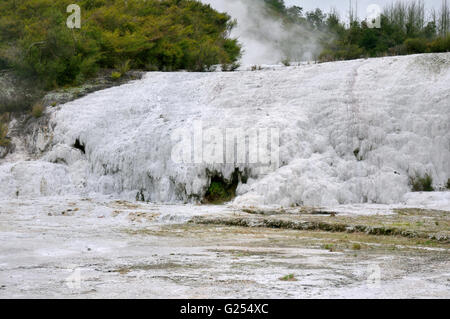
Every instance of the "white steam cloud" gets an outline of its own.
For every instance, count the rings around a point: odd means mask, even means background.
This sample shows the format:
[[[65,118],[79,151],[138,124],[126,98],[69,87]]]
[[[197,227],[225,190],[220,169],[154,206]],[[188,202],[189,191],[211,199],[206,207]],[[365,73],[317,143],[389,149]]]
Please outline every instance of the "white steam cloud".
[[[209,4],[215,9],[219,11],[228,13],[232,18],[237,20],[238,25],[233,30],[231,36],[238,39],[243,46],[244,51],[241,62],[245,65],[278,63],[284,60],[295,61],[311,60],[317,57],[320,52],[319,37],[319,32],[313,31],[305,27],[297,25],[286,27],[280,19],[268,16],[263,0],[201,0],[204,4]]]

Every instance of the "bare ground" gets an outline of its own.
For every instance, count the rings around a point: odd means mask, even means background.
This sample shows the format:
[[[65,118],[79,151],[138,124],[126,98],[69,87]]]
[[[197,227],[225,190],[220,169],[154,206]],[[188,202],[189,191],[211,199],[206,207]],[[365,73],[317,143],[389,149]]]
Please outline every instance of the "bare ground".
[[[224,206],[186,206],[141,204],[109,199],[54,198],[36,200],[0,202],[0,298],[97,298],[101,297],[138,298],[359,298],[446,298],[450,297],[450,255],[448,242],[429,235],[449,233],[449,212],[408,209],[399,210],[390,216],[345,216],[325,214],[314,214],[309,210],[257,214],[238,210]],[[300,230],[287,227],[270,228],[258,223],[265,219],[285,221],[283,225],[298,224],[302,222],[347,225],[360,225],[408,230],[412,233],[427,234],[427,238],[392,233],[376,235],[361,231],[341,231],[316,228]],[[232,221],[247,219],[247,223],[235,227]]]

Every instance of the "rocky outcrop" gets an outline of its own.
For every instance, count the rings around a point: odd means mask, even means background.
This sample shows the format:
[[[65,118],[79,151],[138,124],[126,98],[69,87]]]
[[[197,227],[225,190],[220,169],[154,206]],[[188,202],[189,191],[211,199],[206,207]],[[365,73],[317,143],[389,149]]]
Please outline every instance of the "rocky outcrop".
[[[39,118],[35,118],[31,115],[25,114],[20,115],[13,119],[10,125],[10,135],[13,143],[20,139],[22,143],[25,151],[30,158],[38,158],[49,149],[52,139],[52,130],[49,126],[49,121],[50,115],[47,111],[44,115]]]
[[[133,80],[141,79],[144,73],[140,71],[130,71],[125,75],[118,79],[114,79],[110,76],[111,70],[102,70],[96,78],[87,81],[80,86],[56,90],[48,93],[44,96],[43,101],[43,105],[53,106],[60,104],[66,103],[71,101],[82,97],[90,93],[126,83]]]
[[[10,153],[12,147],[9,145],[7,146],[0,146],[0,159],[2,159],[9,153]]]
[[[104,70],[95,78],[87,81],[83,85],[76,87],[59,89],[49,92],[42,97],[43,93],[36,88],[31,90],[32,85],[26,81],[19,79],[10,72],[4,71],[0,73],[0,113],[14,111],[20,111],[12,113],[9,127],[8,138],[11,142],[6,146],[0,146],[0,159],[4,158],[10,153],[18,149],[25,153],[25,158],[32,159],[40,158],[50,147],[52,143],[52,129],[49,125],[50,116],[54,107],[76,99],[96,91],[123,84],[129,81],[142,78],[143,72],[137,71],[131,71],[117,80],[113,80],[109,75],[111,71]],[[40,118],[36,118],[29,114],[28,110],[34,101],[41,99],[43,104],[47,109]],[[20,143],[20,147],[16,146]]]

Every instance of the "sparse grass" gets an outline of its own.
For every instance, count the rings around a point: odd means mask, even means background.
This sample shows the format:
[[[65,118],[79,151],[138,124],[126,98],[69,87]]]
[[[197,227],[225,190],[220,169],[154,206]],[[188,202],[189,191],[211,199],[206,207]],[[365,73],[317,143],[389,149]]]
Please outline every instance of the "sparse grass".
[[[279,279],[279,280],[284,281],[297,281],[297,279],[296,279],[294,274],[289,274],[284,276],[280,278]]]
[[[418,251],[431,254],[435,252],[422,248],[436,248],[448,250],[448,242],[440,242],[428,239],[395,236],[373,235],[362,233],[346,233],[319,231],[299,231],[287,229],[257,228],[187,223],[180,225],[168,225],[157,229],[149,228],[138,228],[134,227],[121,229],[120,232],[136,236],[154,236],[178,238],[186,242],[194,240],[200,240],[205,244],[214,244],[221,243],[227,246],[237,238],[243,239],[238,245],[246,248],[245,256],[256,256],[277,255],[281,257],[284,252],[279,248],[296,248],[303,247],[313,249],[322,248],[321,243],[333,243],[342,247],[351,248],[353,243],[360,243],[362,247],[360,251],[347,250],[347,253],[351,255],[355,254],[380,252],[385,253],[411,251]],[[221,250],[239,259],[237,251]],[[261,253],[261,247],[273,249],[270,253]],[[341,251],[345,253],[346,249]]]
[[[40,118],[43,114],[45,110],[45,108],[43,104],[41,103],[36,103],[32,108],[31,113],[34,118]]]
[[[352,249],[355,250],[361,250],[361,245],[359,243],[355,243],[352,245]]]
[[[322,248],[331,252],[333,252],[337,249],[336,248],[334,244],[326,244],[322,245]]]
[[[145,264],[138,264],[120,267],[120,268],[109,271],[112,272],[116,272],[123,275],[127,274],[132,271],[146,271],[161,270],[176,269],[186,267],[194,267],[194,265],[187,265],[170,262],[163,262],[165,263]]]
[[[6,123],[1,123],[0,121],[0,147],[5,147],[9,146],[10,142],[6,137],[8,133],[8,127]]]
[[[344,236],[349,236],[344,246],[350,248],[353,242],[365,243],[365,239],[361,240],[356,239],[359,233],[364,238],[368,235],[374,235],[384,241],[387,237],[392,239],[402,237],[417,240],[431,240],[435,242],[448,243],[450,234],[450,220],[447,212],[443,211],[418,209],[409,208],[407,209],[394,209],[395,214],[389,215],[349,216],[337,216],[332,219],[328,216],[297,213],[281,214],[268,216],[264,215],[243,213],[232,217],[212,217],[194,218],[193,223],[245,227],[272,228],[280,230],[293,230],[300,236],[306,231],[315,231],[318,237],[322,231],[328,233],[325,237],[332,237],[331,233],[340,233]],[[323,248],[329,250],[335,248],[328,245]],[[351,236],[355,240],[350,240]]]
[[[117,70],[120,74],[122,76],[126,75],[126,73],[130,70],[130,66],[131,60],[127,59],[129,60],[122,61],[120,64],[116,65],[116,68]]]
[[[262,67],[258,65],[254,65],[251,67],[251,71],[263,70],[262,69]]]

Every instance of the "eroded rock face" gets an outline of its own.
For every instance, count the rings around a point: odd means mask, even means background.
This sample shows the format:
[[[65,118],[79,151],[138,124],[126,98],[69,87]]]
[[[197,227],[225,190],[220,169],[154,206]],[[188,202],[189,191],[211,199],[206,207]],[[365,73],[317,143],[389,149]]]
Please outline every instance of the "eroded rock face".
[[[101,72],[97,77],[88,81],[81,86],[68,89],[59,89],[48,93],[44,95],[38,88],[32,88],[31,84],[17,78],[12,73],[6,72],[0,73],[0,113],[13,110],[27,110],[34,101],[41,97],[42,103],[47,109],[40,118],[35,118],[30,115],[28,111],[12,113],[8,136],[11,140],[11,144],[6,147],[0,147],[0,159],[4,158],[10,153],[16,150],[22,152],[26,159],[35,159],[39,158],[50,149],[53,139],[53,128],[50,126],[49,121],[51,114],[59,109],[58,105],[71,101],[96,91],[125,83],[131,80],[140,79],[144,73],[137,71],[130,71],[128,74],[117,81],[112,80],[109,75],[109,71],[106,70]],[[21,144],[18,148],[16,144]]]
[[[30,118],[23,132],[25,144],[26,149],[28,153],[34,156],[39,157],[48,150],[51,144],[52,140],[52,131],[48,124],[49,122],[49,118],[47,114],[38,119]]]
[[[0,159],[4,158],[10,151],[10,147],[4,147],[0,146]]]
[[[106,70],[102,70],[96,78],[86,81],[83,85],[76,87],[69,88],[56,90],[48,93],[43,97],[43,104],[49,106],[61,104],[69,102],[82,97],[90,93],[126,83],[133,80],[141,79],[144,73],[140,71],[130,71],[119,79],[117,80],[113,80],[110,75],[110,71]]]
[[[8,114],[6,122],[8,126],[8,133],[6,137],[9,142],[8,145],[0,146],[0,159],[4,159],[9,154],[13,152],[17,149],[17,145],[18,140],[23,138],[24,134],[29,134],[22,129],[26,127],[26,123],[31,116],[23,114],[25,110],[29,109],[32,104],[43,94],[39,87],[29,79],[21,79],[9,71],[0,71],[0,115]],[[3,115],[2,123],[5,125],[5,119]],[[30,140],[28,144],[34,144]],[[30,149],[30,153],[35,150]]]
[[[49,114],[47,113],[39,118],[35,118],[27,114],[17,115],[13,117],[10,123],[9,128],[8,136],[11,140],[10,145],[3,157],[4,157],[9,153],[16,151],[16,150],[22,152],[25,157],[29,159],[36,159],[42,156],[50,147],[52,140],[52,129],[48,126],[49,120]]]

